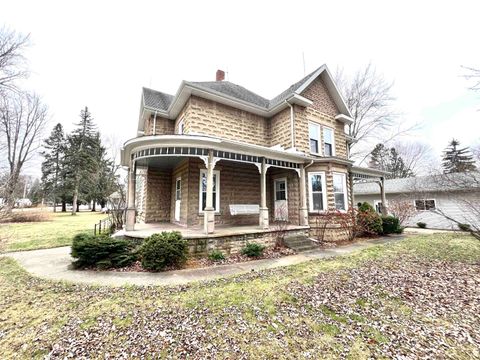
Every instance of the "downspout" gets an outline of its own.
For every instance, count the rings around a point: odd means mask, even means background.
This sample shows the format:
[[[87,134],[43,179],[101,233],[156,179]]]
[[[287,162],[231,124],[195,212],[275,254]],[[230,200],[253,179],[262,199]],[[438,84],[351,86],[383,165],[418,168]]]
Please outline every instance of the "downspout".
[[[154,120],[153,131],[152,135],[156,135],[156,123],[157,111],[155,111]]]
[[[292,149],[295,148],[295,139],[294,124],[295,118],[293,106],[286,100],[285,99],[285,103],[290,107],[290,112],[291,138],[291,147]]]

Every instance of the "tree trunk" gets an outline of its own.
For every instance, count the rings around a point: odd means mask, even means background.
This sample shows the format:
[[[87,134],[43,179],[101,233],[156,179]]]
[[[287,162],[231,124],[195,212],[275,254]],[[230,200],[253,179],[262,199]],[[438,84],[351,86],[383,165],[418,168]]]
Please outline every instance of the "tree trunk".
[[[94,212],[96,211],[96,200],[93,200],[93,204],[91,208],[91,211]]]
[[[78,200],[77,199],[76,206],[76,212],[79,212],[80,205],[80,201]]]
[[[106,204],[105,200],[102,199],[100,203],[102,209],[105,208]]]
[[[53,212],[57,212],[56,204],[56,200],[54,200],[53,205]]]
[[[61,208],[62,206],[61,212],[66,212],[66,203],[65,199],[62,199],[62,203]]]

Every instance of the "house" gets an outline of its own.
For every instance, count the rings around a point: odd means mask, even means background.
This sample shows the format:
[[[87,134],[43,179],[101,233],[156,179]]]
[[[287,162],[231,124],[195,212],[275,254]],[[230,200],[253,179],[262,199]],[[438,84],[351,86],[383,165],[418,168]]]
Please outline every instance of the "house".
[[[387,197],[386,205],[389,209],[394,202],[403,202],[412,206],[415,210],[415,214],[407,221],[406,226],[416,226],[417,222],[425,222],[428,228],[441,229],[458,229],[457,224],[446,217],[452,218],[462,223],[475,224],[479,221],[480,207],[475,208],[475,204],[480,204],[480,174],[476,172],[464,173],[433,175],[399,179],[391,179],[385,180],[385,190]],[[368,202],[379,212],[383,202],[378,194],[378,185],[374,183],[356,183],[354,187],[354,203]]]
[[[335,209],[345,211],[352,205],[351,186],[355,178],[368,178],[383,179],[383,171],[355,167],[348,154],[348,138],[344,129],[352,123],[351,114],[337,88],[327,67],[323,65],[272,99],[267,99],[239,85],[224,80],[224,71],[217,70],[216,81],[198,82],[183,81],[175,95],[146,88],[142,89],[137,136],[127,141],[121,152],[121,162],[129,171],[126,231],[129,236],[144,236],[160,229],[179,229],[186,237],[208,239],[229,236],[244,238],[246,234],[256,234],[255,238],[262,239],[272,231],[272,224],[279,222],[288,225],[288,231],[308,233],[312,217],[324,211]]]

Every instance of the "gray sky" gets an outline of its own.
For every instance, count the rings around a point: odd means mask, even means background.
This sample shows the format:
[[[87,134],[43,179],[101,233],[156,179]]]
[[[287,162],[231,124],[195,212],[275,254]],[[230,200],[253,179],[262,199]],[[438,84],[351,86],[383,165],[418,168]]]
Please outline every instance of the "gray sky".
[[[270,2],[250,1],[229,2],[223,1],[84,1],[2,1],[0,22],[21,32],[30,33],[33,45],[27,54],[32,72],[27,86],[40,93],[50,108],[52,123],[61,122],[70,131],[84,105],[88,105],[101,131],[107,136],[115,136],[119,142],[135,136],[139,109],[141,87],[145,86],[170,93],[175,93],[182,79],[196,81],[213,80],[218,67],[228,72],[227,79],[266,97],[273,97],[304,75],[302,51],[305,55],[307,73],[324,63],[333,71],[342,66],[348,74],[371,61],[386,78],[395,81],[393,92],[397,99],[396,105],[403,123],[423,125],[411,137],[425,141],[439,153],[453,136],[467,146],[479,139],[480,95],[470,92],[461,65],[480,67],[480,49],[478,42],[479,1],[420,1],[389,2],[385,1],[280,1]]]

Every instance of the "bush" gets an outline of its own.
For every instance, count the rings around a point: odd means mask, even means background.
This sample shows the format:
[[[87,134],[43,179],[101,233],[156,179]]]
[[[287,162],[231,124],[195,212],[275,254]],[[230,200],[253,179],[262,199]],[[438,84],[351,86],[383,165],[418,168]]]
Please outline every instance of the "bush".
[[[460,223],[457,225],[460,230],[463,231],[467,232],[471,231],[471,226],[468,224]]]
[[[241,253],[249,257],[258,257],[262,255],[265,248],[265,246],[257,243],[247,243],[245,247],[241,250]]]
[[[95,236],[88,234],[77,234],[73,239],[71,255],[75,260],[72,265],[76,268],[89,267],[93,266],[102,269],[114,267],[122,267],[127,266],[136,260],[136,255],[133,251],[131,243],[125,239],[112,238],[106,235]]]
[[[417,222],[417,226],[420,228],[426,228],[427,226],[427,224],[423,222]]]
[[[403,232],[403,228],[400,225],[400,220],[397,218],[393,216],[384,216],[386,217],[382,217],[382,222],[383,234],[394,234],[392,233],[398,234]]]
[[[141,261],[143,267],[148,270],[156,271],[160,271],[170,266],[180,266],[184,264],[187,258],[188,248],[188,242],[184,239],[182,237],[181,233],[177,231],[171,232],[163,232],[159,234],[153,234],[145,240],[140,249]]]
[[[371,235],[377,235],[382,234],[383,230],[382,223],[382,218],[376,212],[370,204],[364,202],[359,208],[357,215],[357,222],[361,230],[364,234]]]
[[[34,222],[43,222],[51,220],[51,214],[46,211],[38,210],[17,210],[19,211],[14,211],[10,214],[5,216],[5,219],[3,219],[3,222],[17,223]]]
[[[208,256],[208,258],[212,261],[218,261],[225,260],[225,256],[224,255],[221,251],[217,250],[213,250]]]

